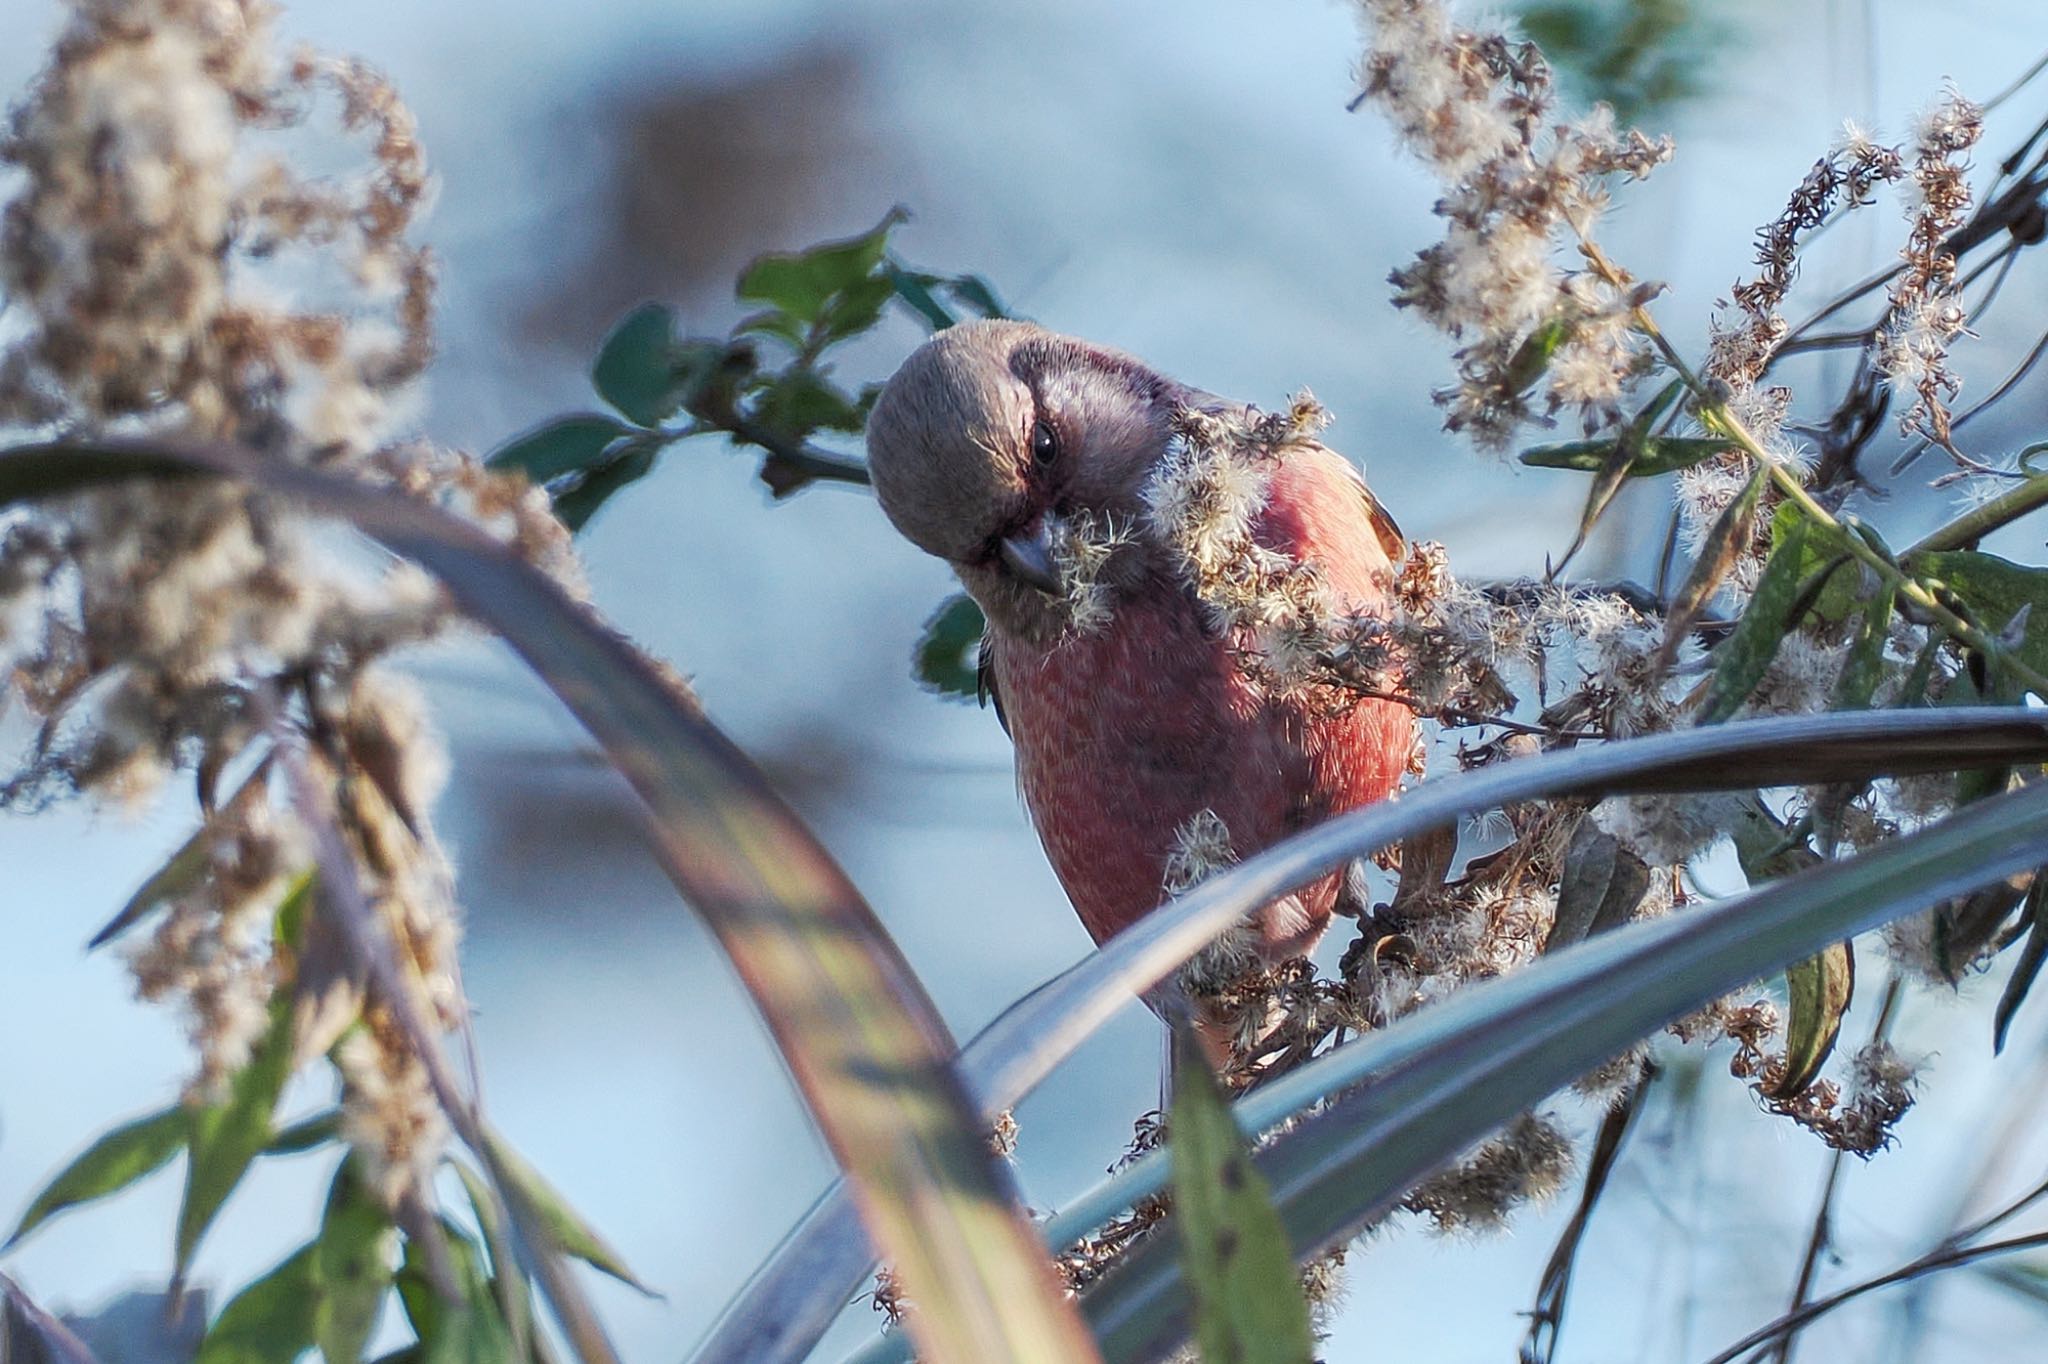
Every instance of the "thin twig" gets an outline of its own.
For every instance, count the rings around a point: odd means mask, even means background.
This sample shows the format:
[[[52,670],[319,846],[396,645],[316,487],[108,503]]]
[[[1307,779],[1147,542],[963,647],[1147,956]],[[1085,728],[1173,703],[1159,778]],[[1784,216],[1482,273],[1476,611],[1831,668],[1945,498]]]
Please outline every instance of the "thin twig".
[[[1825,1253],[1832,1240],[1832,1209],[1846,1155],[1838,1146],[1833,1152],[1799,1272],[1796,1279],[1789,1310],[1796,1311],[1807,1303],[1821,1256]],[[1901,992],[1900,978],[1894,973],[1888,981],[1871,1038],[1872,1045],[1882,1042],[1888,1033]],[[1798,1328],[1794,1326],[1779,1337],[1774,1352],[1778,1364],[1790,1364],[1797,1340]]]
[[[1520,1364],[1552,1364],[1561,1334],[1574,1268],[1590,1219],[1617,1162],[1622,1147],[1641,1108],[1643,1096],[1655,1077],[1655,1069],[1646,1062],[1636,1085],[1605,1116],[1588,1161],[1586,1179],[1579,1203],[1558,1241],[1545,1268],[1530,1315],[1530,1325],[1520,1349]]]
[[[2013,488],[1992,501],[1971,509],[1909,547],[1901,558],[1921,553],[1973,548],[1985,536],[2048,503],[2048,474],[2040,474]]]
[[[1938,1250],[1886,1274],[1859,1283],[1812,1302],[1767,1324],[1708,1359],[1704,1364],[1731,1364],[1753,1349],[1771,1342],[1787,1331],[1797,1329],[1840,1306],[1872,1292],[1942,1270],[1965,1265],[1987,1258],[2048,1245],[2048,1231],[2023,1236],[1969,1247],[1951,1247]]]
[[[1982,103],[1980,107],[1984,113],[1988,114],[2017,93],[2048,68],[2048,53],[2039,58],[2028,69],[1998,93]]]

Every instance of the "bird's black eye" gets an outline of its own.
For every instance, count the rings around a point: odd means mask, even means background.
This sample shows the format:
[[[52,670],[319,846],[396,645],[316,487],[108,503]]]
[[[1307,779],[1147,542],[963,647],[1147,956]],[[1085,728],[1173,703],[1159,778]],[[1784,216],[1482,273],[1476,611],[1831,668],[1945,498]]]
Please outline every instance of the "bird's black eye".
[[[1051,465],[1058,456],[1058,443],[1054,431],[1046,421],[1041,419],[1034,422],[1030,437],[1032,458],[1037,465],[1043,467]]]

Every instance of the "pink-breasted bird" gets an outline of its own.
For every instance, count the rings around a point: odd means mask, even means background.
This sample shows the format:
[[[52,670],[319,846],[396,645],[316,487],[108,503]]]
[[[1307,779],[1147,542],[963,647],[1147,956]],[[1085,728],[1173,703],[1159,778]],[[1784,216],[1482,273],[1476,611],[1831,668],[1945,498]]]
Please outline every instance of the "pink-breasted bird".
[[[1387,700],[1335,705],[1312,690],[1277,687],[1245,666],[1251,635],[1206,604],[1160,525],[1160,478],[1172,472],[1178,413],[1243,415],[1248,409],[1172,381],[1130,356],[1019,321],[969,321],[937,334],[908,358],[880,395],[866,432],[873,489],[890,520],[913,543],[948,562],[988,619],[980,666],[1015,746],[1019,788],[1052,865],[1088,932],[1100,943],[1165,901],[1172,861],[1198,827],[1221,833],[1238,859],[1332,815],[1387,797],[1408,766],[1415,735],[1410,711]],[[1401,539],[1353,466],[1320,443],[1293,441],[1234,488],[1256,546],[1312,568],[1327,606],[1341,613],[1384,614]],[[1259,911],[1252,944],[1269,964],[1308,952],[1319,939],[1348,881],[1335,873]],[[1081,611],[1074,556],[1060,542],[1080,526],[1108,544]]]

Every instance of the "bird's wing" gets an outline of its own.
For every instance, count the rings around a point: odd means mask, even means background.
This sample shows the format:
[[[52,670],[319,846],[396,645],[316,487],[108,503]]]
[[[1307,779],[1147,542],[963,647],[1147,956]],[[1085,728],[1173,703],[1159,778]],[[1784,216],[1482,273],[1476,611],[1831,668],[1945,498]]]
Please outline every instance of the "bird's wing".
[[[1334,451],[1329,451],[1353,478],[1366,505],[1369,522],[1379,543],[1391,562],[1398,565],[1406,555],[1407,541],[1398,523],[1370,489],[1357,466]]]
[[[1010,735],[1010,728],[997,683],[994,662],[995,639],[992,631],[985,631],[977,650],[976,675],[976,692],[978,702],[984,706],[992,706],[1005,735]]]

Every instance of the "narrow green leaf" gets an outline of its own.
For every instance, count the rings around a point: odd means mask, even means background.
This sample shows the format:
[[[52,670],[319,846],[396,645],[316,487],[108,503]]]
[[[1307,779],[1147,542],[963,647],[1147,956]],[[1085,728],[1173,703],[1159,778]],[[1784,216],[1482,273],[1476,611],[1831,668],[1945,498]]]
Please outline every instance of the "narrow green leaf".
[[[1718,724],[1734,714],[1764,677],[1784,638],[1798,623],[1790,617],[1799,596],[1811,522],[1802,516],[1781,517],[1774,525],[1774,548],[1734,631],[1715,648],[1715,672],[1699,711],[1699,724]]]
[[[644,427],[655,427],[678,411],[682,400],[673,352],[677,323],[672,309],[660,303],[646,303],[624,316],[605,340],[591,372],[597,394],[633,422]]]
[[[943,281],[943,288],[947,294],[981,318],[1006,318],[1012,315],[990,284],[982,277],[970,274],[951,277]]]
[[[1645,477],[1678,471],[1734,449],[1728,441],[1714,438],[1647,437],[1624,471],[1626,477]],[[1601,470],[1620,444],[1617,438],[1551,444],[1529,448],[1517,456],[1520,462],[1529,466],[1595,472]]]
[[[640,796],[663,868],[712,929],[768,1023],[840,1164],[862,1185],[867,1223],[919,1306],[909,1329],[931,1358],[984,1361],[1091,1360],[1099,1357],[1073,1305],[1060,1294],[1041,1240],[1024,1217],[1011,1176],[987,1151],[983,1126],[954,1067],[956,1044],[905,960],[842,869],[754,766],[675,683],[560,588],[475,527],[424,502],[222,443],[132,442],[108,438],[19,447],[0,454],[0,503],[181,469],[243,479],[338,516],[438,575],[461,606],[498,631],[587,727]]]
[[[164,1166],[186,1146],[187,1120],[182,1108],[173,1108],[129,1122],[106,1134],[63,1169],[34,1199],[1,1249],[10,1249],[41,1224],[64,1210],[114,1194]]]
[[[464,1189],[488,1251],[494,1296],[512,1342],[515,1358],[529,1355],[534,1312],[529,1282],[517,1255],[499,1203],[485,1177],[466,1160],[450,1160]]]
[[[1958,550],[1909,554],[1903,566],[1911,573],[1935,580],[1962,600],[1973,616],[1995,635],[2024,608],[2031,608],[2016,652],[2020,661],[2037,672],[2048,666],[2048,569],[2033,568],[1982,552]]]
[[[523,472],[533,483],[544,483],[562,476],[587,470],[603,461],[606,451],[615,443],[634,434],[635,428],[608,416],[581,414],[559,418],[501,444],[485,461],[495,470]]]
[[[307,1245],[242,1290],[221,1311],[202,1342],[194,1364],[288,1364],[315,1346],[315,1316],[319,1297],[315,1272],[316,1245]]]
[[[934,332],[954,326],[957,320],[931,290],[941,282],[940,277],[911,270],[891,260],[887,266],[887,276],[897,298],[919,315]]]
[[[1315,1352],[1307,1307],[1285,1235],[1262,1178],[1250,1167],[1249,1152],[1190,1024],[1175,1028],[1175,1082],[1169,1138],[1174,1155],[1173,1220],[1179,1227],[1182,1261],[1194,1299],[1195,1333],[1204,1360],[1249,1364],[1309,1364]]]
[[[1527,466],[1570,470],[1590,473],[1599,471],[1606,466],[1619,447],[1619,437],[1602,438],[1549,444],[1528,448],[1518,455],[1518,461]]]
[[[647,1296],[658,1296],[633,1274],[616,1251],[604,1239],[530,1164],[496,1134],[488,1134],[484,1153],[500,1186],[511,1186],[534,1213],[539,1224],[561,1252],[578,1258]]]
[[[979,695],[977,655],[986,624],[981,611],[972,598],[963,593],[947,597],[927,620],[915,651],[913,671],[917,681],[925,689],[943,696],[972,700]]]
[[[1547,369],[1552,357],[1572,332],[1570,323],[1561,318],[1554,318],[1537,328],[1519,346],[1510,360],[1506,375],[1509,385],[1517,392],[1525,391],[1536,383]]]
[[[177,1221],[174,1262],[175,1277],[182,1279],[204,1234],[257,1155],[271,1142],[276,1106],[292,1065],[292,992],[279,990],[270,1004],[270,1027],[241,1071],[234,1075],[225,1101],[187,1111],[189,1153],[184,1194]],[[296,936],[295,924],[310,896],[311,878],[303,878],[288,896],[278,912],[280,942],[291,942]]]
[[[1888,580],[1880,583],[1861,617],[1857,632],[1851,642],[1831,698],[1830,710],[1856,710],[1869,708],[1884,673],[1884,654],[1895,603],[1896,586]]]
[[[639,448],[599,466],[572,487],[554,495],[551,509],[572,533],[579,532],[613,495],[652,472],[656,453],[650,448]]]
[[[327,1364],[357,1364],[376,1326],[384,1300],[393,1285],[397,1233],[389,1215],[360,1179],[352,1156],[337,1169],[315,1243],[312,1271],[318,1298],[313,1321],[315,1339]]]
[[[435,1224],[450,1263],[460,1301],[448,1302],[430,1282],[419,1247],[408,1238],[396,1282],[403,1307],[420,1343],[412,1358],[419,1364],[510,1364],[515,1358],[511,1338],[490,1287],[477,1246],[457,1227],[444,1218]]]
[[[2030,887],[2025,903],[2025,917],[2029,927],[2020,955],[2001,995],[1994,1017],[1994,1053],[2002,1052],[2013,1019],[2037,978],[2044,962],[2048,960],[2048,875],[2036,874]]]
[[[1754,791],[1738,799],[1736,816],[1730,823],[1728,830],[1744,874],[1751,888],[1820,864],[1824,859],[1814,851],[1804,831],[1795,831],[1771,814]]]
[[[818,322],[829,300],[872,276],[882,261],[889,233],[908,216],[901,208],[895,208],[871,231],[846,240],[830,242],[796,253],[769,253],[758,258],[742,273],[736,292],[741,299],[767,303],[804,326]]]
[[[1852,1002],[1854,982],[1854,958],[1852,945],[1844,940],[1786,968],[1789,1010],[1786,1026],[1786,1072],[1771,1094],[1778,1099],[1790,1098],[1803,1092],[1817,1075],[1835,1045],[1844,1015]]]
[[[329,1110],[293,1124],[276,1132],[263,1150],[264,1155],[292,1155],[310,1151],[338,1139],[340,1130],[340,1110]]]
[[[87,943],[88,951],[103,946],[131,928],[164,903],[196,885],[207,870],[209,846],[206,829],[202,826],[137,890],[123,906]]]

